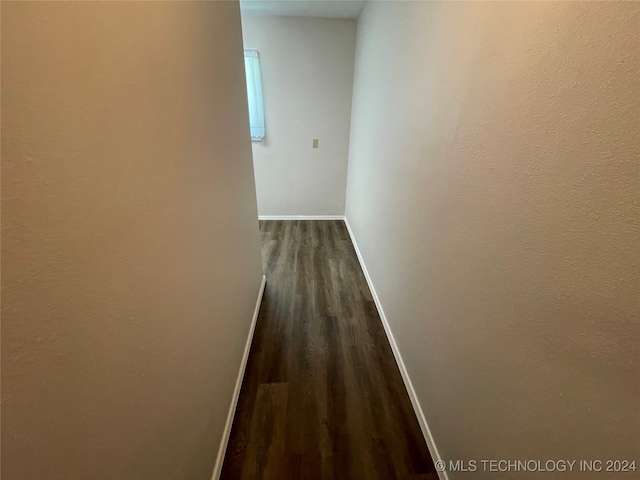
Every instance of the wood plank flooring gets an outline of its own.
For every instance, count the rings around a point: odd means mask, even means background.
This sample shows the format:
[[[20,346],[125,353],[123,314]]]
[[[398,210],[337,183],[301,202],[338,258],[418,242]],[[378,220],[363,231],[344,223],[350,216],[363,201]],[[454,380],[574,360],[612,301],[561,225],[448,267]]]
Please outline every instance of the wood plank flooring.
[[[337,479],[412,479],[437,480],[437,475],[373,301],[343,221],[261,221],[260,225],[267,282],[221,476],[223,480],[276,479],[290,480]]]

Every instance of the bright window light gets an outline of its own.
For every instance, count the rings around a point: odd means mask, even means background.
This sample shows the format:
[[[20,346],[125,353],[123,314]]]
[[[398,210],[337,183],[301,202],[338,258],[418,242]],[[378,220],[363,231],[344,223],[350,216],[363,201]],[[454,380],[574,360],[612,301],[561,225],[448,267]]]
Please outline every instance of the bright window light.
[[[245,49],[244,53],[248,98],[249,113],[251,136],[252,141],[262,141],[265,135],[264,107],[258,54],[257,50]]]

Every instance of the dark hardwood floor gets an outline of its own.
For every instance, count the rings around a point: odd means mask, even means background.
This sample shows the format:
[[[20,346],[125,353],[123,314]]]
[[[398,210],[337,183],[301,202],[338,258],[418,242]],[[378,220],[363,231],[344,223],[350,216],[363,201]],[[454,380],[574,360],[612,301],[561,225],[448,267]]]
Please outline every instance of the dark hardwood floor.
[[[434,467],[375,306],[343,221],[261,221],[260,225],[267,282],[222,472],[221,479],[302,479],[381,479],[437,479]]]

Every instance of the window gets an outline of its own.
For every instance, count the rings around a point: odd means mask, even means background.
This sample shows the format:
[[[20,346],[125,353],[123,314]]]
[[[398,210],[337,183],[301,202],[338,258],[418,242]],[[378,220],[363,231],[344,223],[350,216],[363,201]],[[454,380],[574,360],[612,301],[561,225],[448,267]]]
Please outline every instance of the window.
[[[257,50],[251,50],[245,49],[244,53],[248,98],[249,113],[251,137],[252,141],[262,141],[265,135],[264,108],[258,54]]]

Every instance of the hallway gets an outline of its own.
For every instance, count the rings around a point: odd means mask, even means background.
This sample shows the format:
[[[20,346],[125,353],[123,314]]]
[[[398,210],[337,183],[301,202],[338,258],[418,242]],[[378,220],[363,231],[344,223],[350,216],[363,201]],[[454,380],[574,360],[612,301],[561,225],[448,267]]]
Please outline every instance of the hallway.
[[[437,479],[433,464],[383,328],[344,223],[339,220],[320,221],[260,221],[260,229],[267,282],[222,472],[224,480],[261,478],[284,479]]]

